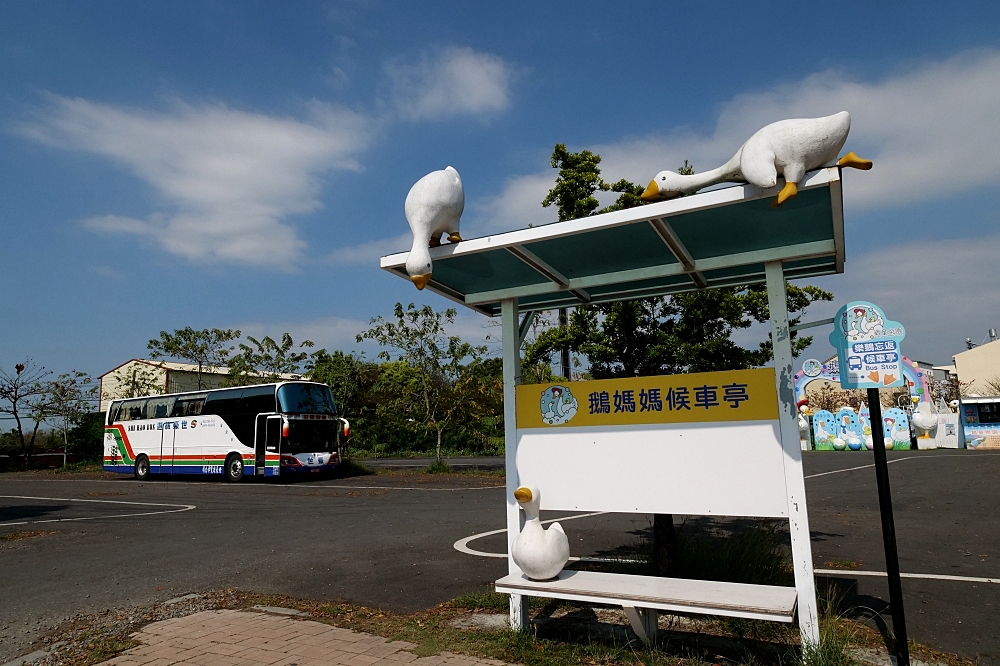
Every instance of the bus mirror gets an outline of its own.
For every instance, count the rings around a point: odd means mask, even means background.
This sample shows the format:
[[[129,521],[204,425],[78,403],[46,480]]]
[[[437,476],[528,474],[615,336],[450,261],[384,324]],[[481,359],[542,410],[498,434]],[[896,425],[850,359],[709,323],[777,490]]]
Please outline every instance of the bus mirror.
[[[343,423],[343,437],[350,437],[350,425],[347,419],[342,418],[338,419]]]

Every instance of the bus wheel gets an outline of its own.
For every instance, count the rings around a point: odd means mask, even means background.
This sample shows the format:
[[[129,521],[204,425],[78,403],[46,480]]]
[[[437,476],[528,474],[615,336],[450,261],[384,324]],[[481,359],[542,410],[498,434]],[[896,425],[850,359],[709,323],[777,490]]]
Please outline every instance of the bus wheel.
[[[134,477],[136,480],[143,481],[148,480],[150,473],[149,459],[144,455],[140,455],[136,460],[134,471]]]
[[[244,466],[242,457],[238,454],[232,454],[226,459],[225,468],[226,479],[231,482],[238,482],[242,480],[244,476]]]

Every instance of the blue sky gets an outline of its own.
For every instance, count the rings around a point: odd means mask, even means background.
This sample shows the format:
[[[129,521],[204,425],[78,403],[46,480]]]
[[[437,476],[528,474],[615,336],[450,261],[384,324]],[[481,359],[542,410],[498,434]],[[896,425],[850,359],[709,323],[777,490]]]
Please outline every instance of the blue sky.
[[[7,288],[1,291],[0,362],[6,369],[27,355],[58,372],[75,368],[98,374],[145,352],[146,341],[164,328],[236,327],[255,335],[289,332],[330,348],[355,349],[354,336],[372,316],[389,314],[395,301],[448,303],[378,269],[378,256],[409,246],[402,204],[410,185],[426,172],[453,164],[463,176],[467,201],[462,234],[471,237],[553,220],[556,213],[539,205],[554,176],[547,159],[556,142],[602,152],[606,179],[642,181],[689,158],[699,171],[719,166],[754,130],[777,119],[851,111],[854,123],[847,147],[875,160],[875,170],[846,174],[847,273],[812,281],[835,292],[838,303],[812,309],[808,318],[829,316],[847,300],[872,299],[909,329],[903,352],[939,364],[1000,322],[1000,215],[1000,4],[969,2],[943,10],[929,3],[600,3],[180,2],[9,2],[0,9],[0,277]],[[462,313],[455,330],[472,339],[495,333],[479,315]],[[824,341],[809,352],[821,357],[831,350]]]

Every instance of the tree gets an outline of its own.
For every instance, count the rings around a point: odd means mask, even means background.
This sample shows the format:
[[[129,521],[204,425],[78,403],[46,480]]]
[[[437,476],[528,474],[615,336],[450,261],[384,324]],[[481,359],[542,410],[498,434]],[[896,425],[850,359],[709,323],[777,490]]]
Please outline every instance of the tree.
[[[395,360],[404,362],[416,372],[416,384],[395,396],[388,396],[383,407],[420,414],[420,425],[436,437],[436,461],[440,464],[442,438],[446,429],[450,427],[463,402],[462,390],[467,380],[465,360],[476,361],[486,353],[487,348],[463,342],[459,336],[447,336],[444,325],[453,324],[457,312],[450,308],[443,313],[435,312],[429,305],[418,308],[412,303],[405,308],[398,302],[394,309],[394,321],[378,317],[370,320],[371,328],[357,335],[357,341],[374,340],[385,349],[378,354],[385,361]]]
[[[241,331],[233,329],[211,329],[195,330],[189,326],[182,329],[178,329],[171,333],[160,331],[160,339],[150,339],[146,347],[150,350],[150,357],[154,359],[164,357],[173,358],[198,365],[198,390],[206,388],[202,380],[203,370],[213,371],[225,365],[234,348],[231,343],[240,337]]]
[[[46,392],[45,379],[52,373],[42,366],[39,366],[29,357],[24,363],[15,364],[15,373],[12,375],[0,367],[0,399],[7,404],[0,406],[0,413],[10,414],[15,419],[17,436],[24,465],[30,464],[39,428],[47,416],[45,396]],[[33,421],[30,437],[25,437],[23,420]]]
[[[303,371],[303,363],[310,357],[306,351],[293,351],[294,343],[290,334],[286,332],[282,336],[280,345],[272,337],[266,336],[259,340],[251,336],[246,336],[251,345],[239,343],[240,353],[233,357],[229,367],[229,384],[235,386],[256,383],[264,383],[278,381],[285,375],[301,375]],[[314,347],[313,341],[305,340],[299,345],[299,349]]]
[[[83,372],[73,371],[62,375],[56,379],[46,383],[45,401],[47,414],[58,419],[64,442],[64,455],[63,466],[66,467],[69,448],[69,432],[73,426],[91,411],[91,407],[96,398],[97,391],[90,376]]]
[[[555,185],[542,201],[542,207],[548,207],[556,203],[559,222],[591,216],[601,203],[593,194],[597,191],[606,191],[611,188],[601,178],[599,164],[602,157],[587,150],[576,153],[570,153],[564,144],[556,144],[550,160],[551,166],[560,170]],[[560,371],[567,381],[571,380],[570,357],[570,347],[566,344],[556,348],[560,353]],[[558,321],[560,330],[564,332],[568,325],[568,308],[558,308]]]

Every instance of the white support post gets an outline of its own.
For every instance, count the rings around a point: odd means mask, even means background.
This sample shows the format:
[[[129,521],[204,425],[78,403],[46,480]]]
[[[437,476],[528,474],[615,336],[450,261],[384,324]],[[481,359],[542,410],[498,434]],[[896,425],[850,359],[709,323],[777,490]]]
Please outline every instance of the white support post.
[[[643,644],[648,646],[655,645],[658,628],[658,609],[627,606],[623,606],[624,611],[630,624],[638,637]]]
[[[765,263],[766,281],[774,358],[775,376],[779,407],[780,436],[784,455],[784,473],[790,525],[791,543],[801,640],[803,645],[819,646],[819,628],[815,586],[800,444],[798,431],[792,365],[793,360],[788,319],[785,282],[781,261]]]
[[[517,299],[503,299],[501,303],[503,382],[504,404],[506,481],[508,560],[508,571],[512,574],[521,572],[510,556],[513,543],[523,527],[524,517],[512,495],[519,485],[516,463],[516,450],[517,446],[516,427],[515,388],[520,382],[520,342]],[[528,611],[527,596],[512,594],[510,598],[510,623],[513,630],[518,631],[526,629],[528,621]]]

